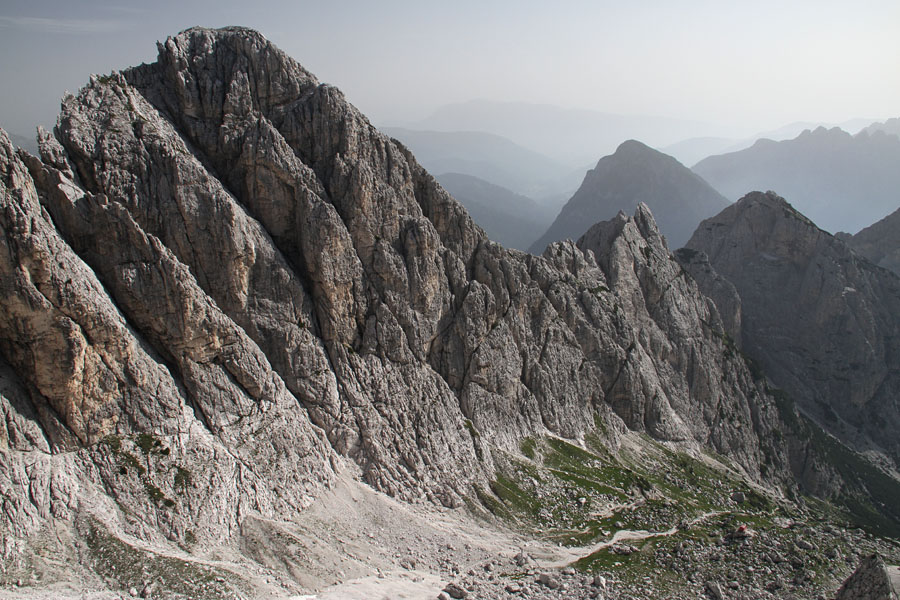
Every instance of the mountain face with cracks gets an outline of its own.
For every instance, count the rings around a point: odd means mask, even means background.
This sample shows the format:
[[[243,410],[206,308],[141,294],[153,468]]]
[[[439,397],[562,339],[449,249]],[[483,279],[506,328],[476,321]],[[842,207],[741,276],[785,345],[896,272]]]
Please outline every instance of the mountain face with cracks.
[[[251,523],[289,522],[332,488],[350,465],[370,487],[400,499],[458,508],[495,475],[497,453],[516,453],[528,435],[557,436],[577,443],[590,433],[615,452],[622,435],[634,430],[657,440],[703,447],[729,457],[749,480],[789,482],[792,450],[775,431],[784,427],[773,399],[739,354],[731,351],[716,307],[671,257],[646,206],[593,229],[580,243],[554,243],[541,258],[495,245],[401,144],[380,134],[336,89],[319,81],[253,30],[193,28],[160,43],[157,62],[91,80],[78,94],[65,97],[55,131],[39,133],[40,159],[16,148],[0,133],[0,358],[0,489],[3,493],[4,561],[39,555],[35,540],[56,538],[70,555],[66,540],[118,538],[207,549],[251,537]]]
[[[900,352],[900,278],[856,254],[847,243],[819,228],[774,192],[752,192],[714,217],[703,221],[687,245],[688,253],[704,254],[715,272],[732,283],[740,296],[743,349],[761,363],[767,374],[826,429],[860,451],[880,452],[896,467],[900,462],[900,443],[896,434],[900,421],[900,370],[896,359]],[[713,299],[721,295],[707,284],[708,276],[695,273]]]

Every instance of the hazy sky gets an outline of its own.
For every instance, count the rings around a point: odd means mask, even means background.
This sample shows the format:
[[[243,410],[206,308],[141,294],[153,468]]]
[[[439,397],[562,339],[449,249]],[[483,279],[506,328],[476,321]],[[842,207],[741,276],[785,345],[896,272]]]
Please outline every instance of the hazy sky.
[[[132,4],[115,0],[0,0],[0,127],[29,136],[34,124],[52,125],[64,90],[76,91],[89,76],[156,59],[155,42],[190,26],[253,26],[324,81],[335,84],[377,124],[419,119],[439,105],[478,98],[543,103],[617,113],[668,116],[727,125],[746,133],[769,129],[797,120],[839,122],[858,117],[881,119],[900,115],[900,0],[811,1],[649,0],[531,2],[527,0],[430,2],[426,0],[407,1],[158,1]]]

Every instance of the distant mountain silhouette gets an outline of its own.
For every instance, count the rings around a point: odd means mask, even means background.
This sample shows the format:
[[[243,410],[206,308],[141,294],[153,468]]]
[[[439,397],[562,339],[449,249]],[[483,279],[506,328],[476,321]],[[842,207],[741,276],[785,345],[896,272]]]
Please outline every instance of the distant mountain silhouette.
[[[387,127],[381,129],[384,133],[398,140],[410,149],[427,169],[433,173],[458,173],[470,175],[518,193],[533,194],[555,193],[576,188],[579,180],[573,179],[570,168],[562,165],[548,157],[523,147],[501,136],[479,131],[429,131]]]
[[[852,119],[838,124],[831,124],[820,122],[793,122],[774,129],[760,132],[745,138],[701,137],[689,138],[667,146],[659,147],[659,150],[674,157],[685,165],[693,165],[710,156],[741,151],[750,147],[760,139],[779,141],[793,139],[807,129],[811,130],[821,127],[831,128],[836,126],[849,132],[855,132],[870,124],[872,120],[864,119]],[[870,126],[875,127],[883,124],[875,123]]]
[[[473,176],[459,173],[445,173],[436,177],[439,183],[457,200],[467,209],[478,225],[482,227],[491,239],[505,246],[526,251],[535,238],[542,233],[558,211],[558,206],[548,206],[539,204],[532,199]]]
[[[577,239],[595,222],[612,218],[620,211],[633,212],[642,201],[652,210],[660,230],[666,237],[670,248],[677,248],[685,243],[701,220],[717,213],[728,205],[728,201],[698,176],[673,158],[634,140],[630,140],[621,144],[614,154],[602,158],[594,169],[588,172],[580,188],[564,207],[548,231],[531,246],[530,252],[541,253],[549,243],[569,238]]]
[[[622,115],[582,109],[568,109],[553,105],[516,102],[494,102],[483,99],[441,106],[431,115],[417,124],[417,128],[445,131],[484,131],[503,136],[519,144],[537,151],[573,168],[595,161],[597,157],[611,153],[625,139],[640,139],[653,146],[664,146],[692,136],[715,135],[717,128],[704,123],[670,118],[640,115]]]
[[[684,165],[691,165],[709,156],[731,151],[740,142],[735,139],[719,137],[697,137],[686,139],[670,145],[658,148],[662,152],[673,157]]]
[[[791,198],[793,205],[827,231],[855,231],[871,223],[897,208],[900,203],[900,138],[877,131],[872,133],[862,132],[854,136],[838,128],[826,129],[821,127],[804,132],[795,139],[779,142],[759,140],[751,147],[741,151],[707,158],[694,166],[693,170],[729,199],[735,200],[752,190],[772,190]]]
[[[882,122],[877,122],[870,125],[862,130],[870,134],[880,131],[892,135],[900,136],[900,118],[892,118]]]
[[[14,133],[9,133],[9,137],[14,145],[23,149],[34,155],[39,154],[37,142],[34,136],[28,137]]]

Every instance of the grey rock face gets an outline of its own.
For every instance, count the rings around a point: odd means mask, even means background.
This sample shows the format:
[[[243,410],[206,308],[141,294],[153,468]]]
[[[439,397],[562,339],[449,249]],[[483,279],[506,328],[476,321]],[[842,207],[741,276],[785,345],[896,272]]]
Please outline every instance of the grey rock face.
[[[595,168],[588,172],[578,190],[565,206],[547,231],[529,249],[536,254],[542,252],[548,243],[569,238],[577,239],[595,222],[612,218],[621,210],[631,213],[641,202],[650,207],[657,219],[660,229],[674,249],[684,244],[701,220],[713,215],[727,205],[728,201],[698,176],[672,158],[632,139],[621,144],[615,153],[600,159]]]
[[[723,323],[724,329],[739,349],[742,345],[741,328],[741,299],[734,285],[716,272],[709,263],[709,258],[704,252],[686,248],[681,248],[675,251],[675,256],[681,266],[694,278],[703,294],[714,301]]]
[[[900,208],[881,220],[851,236],[843,233],[836,236],[844,241],[858,254],[900,276]]]
[[[333,482],[338,454],[356,463],[371,486],[401,498],[459,506],[473,487],[495,477],[494,451],[517,451],[524,436],[552,434],[576,440],[596,430],[612,448],[624,426],[663,440],[703,444],[730,457],[752,478],[786,476],[785,450],[771,433],[778,425],[772,399],[729,345],[717,310],[672,258],[646,206],[593,228],[579,243],[554,243],[541,258],[495,245],[402,146],[380,134],[336,89],[321,83],[255,32],[235,27],[216,31],[197,28],[160,43],[158,62],[93,80],[75,96],[67,97],[53,135],[41,134],[41,159],[17,151],[0,136],[0,285],[0,352],[0,409],[6,417],[0,428],[0,489],[10,501],[2,525],[23,545],[29,533],[91,515],[109,529],[146,539],[191,543],[239,543],[249,518],[286,522]]]
[[[79,512],[82,500],[97,496],[114,498],[126,512],[140,517],[121,526],[149,536],[146,523],[156,523],[157,534],[181,538],[191,531],[194,540],[220,539],[236,528],[245,503],[270,516],[305,507],[332,479],[331,450],[320,431],[296,413],[296,403],[249,339],[212,304],[183,266],[155,238],[144,233],[117,204],[82,190],[59,171],[26,155],[25,160],[35,169],[33,177],[7,140],[1,136],[3,197],[2,228],[4,254],[0,262],[4,290],[2,351],[16,376],[4,374],[4,410],[8,412],[4,436],[13,452],[5,455],[0,483],[11,505],[10,532],[21,539],[48,526],[53,519],[67,520]],[[61,221],[72,219],[66,234],[78,237],[73,246],[92,245],[84,254],[96,267],[96,272],[64,241],[45,206],[52,208]],[[268,443],[260,446],[254,436],[265,430]],[[147,454],[146,467],[135,457]]]
[[[716,272],[734,284],[741,298],[742,343],[747,353],[759,360],[771,380],[790,394],[804,410],[815,416],[826,429],[864,449],[872,441],[897,461],[900,453],[896,432],[900,426],[900,413],[896,401],[900,388],[896,361],[900,328],[900,278],[857,257],[844,243],[818,228],[774,193],[756,193],[749,194],[715,217],[703,222],[686,247],[706,254]]]
[[[641,419],[648,430],[661,437],[673,437],[679,431],[691,431],[691,436],[732,452],[745,453],[741,464],[753,464],[761,443],[778,421],[766,402],[763,382],[753,380],[742,358],[725,335],[726,329],[713,302],[702,295],[697,284],[671,256],[647,206],[641,203],[632,219],[620,213],[615,219],[595,225],[579,241],[579,246],[593,253],[632,330],[633,345],[628,358],[621,365],[616,383],[608,394],[608,400],[631,428]],[[722,426],[731,421],[748,425],[746,429]],[[645,405],[643,414],[634,412]]]
[[[843,583],[834,600],[894,600],[898,598],[897,592],[881,557],[876,554],[863,558],[855,572]]]

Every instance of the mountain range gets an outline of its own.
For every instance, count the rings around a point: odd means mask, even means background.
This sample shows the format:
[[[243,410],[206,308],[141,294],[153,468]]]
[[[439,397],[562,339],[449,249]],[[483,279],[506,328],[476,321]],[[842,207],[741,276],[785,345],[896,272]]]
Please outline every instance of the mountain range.
[[[588,172],[580,188],[562,209],[557,217],[544,234],[534,242],[530,249],[533,253],[540,253],[549,243],[565,239],[578,239],[594,222],[611,218],[621,210],[631,212],[641,203],[645,203],[653,212],[670,247],[677,248],[684,244],[702,219],[713,215],[728,204],[727,200],[696,175],[673,158],[631,139],[621,144],[613,154],[600,159],[595,168]]]
[[[759,140],[783,141],[795,138],[806,130],[811,130],[821,127],[831,128],[838,127],[846,131],[855,132],[867,127],[875,127],[871,120],[863,119],[853,119],[836,125],[817,122],[793,122],[778,128],[757,133],[747,138],[703,137],[690,138],[659,148],[663,152],[672,156],[684,165],[693,165],[705,158],[715,155],[736,152],[750,147]]]
[[[18,597],[138,596],[159,598],[384,597],[725,597],[724,588],[758,598],[823,595],[837,589],[862,557],[876,553],[900,562],[900,483],[888,467],[896,457],[893,332],[896,276],[863,260],[775,196],[752,196],[703,223],[676,261],[647,203],[590,223],[578,241],[553,242],[539,256],[504,248],[488,236],[403,144],[378,131],[334,86],[326,85],[252,29],[195,27],[159,43],[156,62],[92,78],[77,94],[65,96],[55,130],[39,132],[39,157],[18,148],[0,129],[0,489],[2,493],[0,583]],[[685,176],[677,162],[633,141],[617,151],[647,158],[650,189]],[[801,277],[768,296],[753,281],[782,281],[785,274]],[[789,322],[805,352],[777,336],[783,318]],[[797,249],[778,236],[785,230],[799,235]],[[850,403],[837,393],[860,384]],[[810,318],[826,328],[798,331]],[[742,255],[752,268],[734,273]]]
[[[759,140],[751,147],[737,152],[708,157],[695,165],[693,170],[729,199],[734,201],[753,190],[773,190],[788,198],[795,207],[828,232],[856,231],[871,224],[897,209],[900,184],[900,138],[880,131],[869,133],[864,131],[854,136],[838,128],[820,128],[806,131],[796,138],[779,142]]]
[[[866,133],[873,134],[878,131],[891,135],[900,136],[900,118],[892,118],[880,123],[872,123],[863,129]]]
[[[442,131],[482,131],[502,136],[528,148],[535,149],[564,165],[575,166],[592,163],[598,157],[611,153],[625,139],[641,139],[654,146],[665,146],[713,128],[705,124],[687,120],[641,115],[625,115],[539,104],[474,100],[440,107],[424,120],[408,125],[409,128]]]
[[[473,176],[517,193],[537,198],[569,192],[576,188],[584,173],[578,173],[546,156],[521,146],[501,136],[484,132],[466,131],[443,132],[439,131],[426,131],[398,128],[381,128],[386,134],[399,140],[413,152],[422,165],[434,174],[455,173]]]
[[[463,205],[478,225],[483,228],[490,238],[508,247],[526,251],[533,241],[540,235],[555,216],[559,207],[553,204],[539,204],[530,198],[516,193],[473,176],[456,173],[445,173],[436,177],[437,181],[458,201]]]

